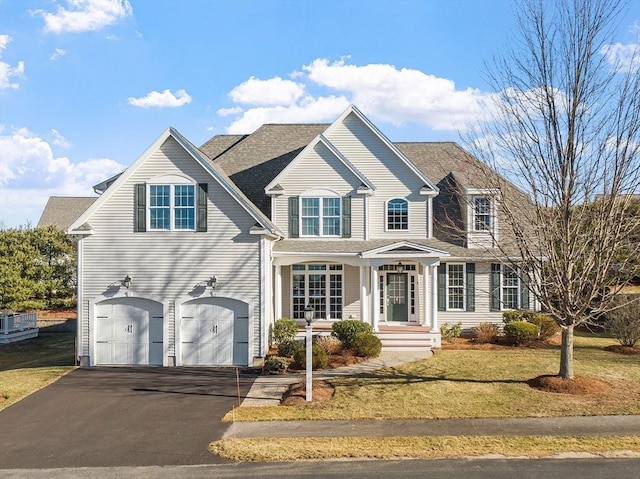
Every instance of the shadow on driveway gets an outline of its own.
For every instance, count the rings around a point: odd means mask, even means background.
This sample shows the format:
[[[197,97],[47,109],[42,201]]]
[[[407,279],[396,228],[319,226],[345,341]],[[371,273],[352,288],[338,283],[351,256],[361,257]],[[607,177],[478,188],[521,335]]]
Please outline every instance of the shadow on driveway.
[[[207,451],[208,442],[221,438],[228,425],[219,422],[223,415],[239,403],[235,368],[182,368],[127,367],[117,368],[96,367],[77,369],[50,385],[0,412],[0,469],[23,468],[94,467],[209,464],[226,462]],[[239,371],[240,402],[245,397],[256,377],[252,371]]]

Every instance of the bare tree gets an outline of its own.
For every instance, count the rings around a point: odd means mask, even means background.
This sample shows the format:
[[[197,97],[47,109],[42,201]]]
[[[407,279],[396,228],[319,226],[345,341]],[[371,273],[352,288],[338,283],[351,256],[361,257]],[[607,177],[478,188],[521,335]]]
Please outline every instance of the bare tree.
[[[632,266],[637,268],[639,252],[638,242],[632,242],[633,230],[638,231],[639,217],[634,206],[640,187],[640,57],[637,47],[626,60],[618,55],[612,39],[627,6],[622,0],[527,0],[518,3],[518,37],[507,52],[490,65],[489,80],[497,93],[487,109],[491,118],[474,133],[471,149],[481,161],[501,173],[530,197],[526,203],[510,184],[490,175],[486,175],[501,192],[497,200],[502,232],[508,229],[518,254],[509,256],[513,261],[525,265],[537,280],[530,283],[532,292],[545,310],[553,316],[563,330],[559,375],[567,380],[574,377],[573,343],[575,326],[597,319],[613,306],[611,299],[625,282]]]

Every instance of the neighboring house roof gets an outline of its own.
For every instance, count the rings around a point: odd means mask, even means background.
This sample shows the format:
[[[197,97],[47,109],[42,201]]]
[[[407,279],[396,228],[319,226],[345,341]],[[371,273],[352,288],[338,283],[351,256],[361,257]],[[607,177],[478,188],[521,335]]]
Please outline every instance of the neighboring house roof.
[[[82,226],[89,220],[91,216],[110,195],[118,189],[120,185],[127,181],[140,165],[165,143],[167,139],[171,137],[189,153],[191,157],[201,165],[256,221],[266,232],[273,234],[281,234],[276,226],[260,211],[252,204],[242,192],[217,165],[213,165],[206,155],[185,138],[175,129],[171,127],[164,131],[144,153],[126,170],[117,178],[111,187],[106,190],[104,194],[69,226],[69,231],[80,233],[86,231]]]
[[[38,227],[54,226],[66,231],[72,223],[96,201],[99,197],[64,197],[54,196],[49,198],[38,223]]]

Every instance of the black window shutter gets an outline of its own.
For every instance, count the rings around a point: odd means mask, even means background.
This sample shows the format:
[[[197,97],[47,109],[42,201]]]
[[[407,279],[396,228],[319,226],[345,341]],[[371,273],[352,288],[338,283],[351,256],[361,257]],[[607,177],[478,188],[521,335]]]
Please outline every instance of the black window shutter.
[[[299,238],[299,196],[293,196],[289,198],[289,238]]]
[[[530,302],[530,296],[528,284],[529,284],[529,278],[526,272],[521,270],[520,295],[520,309],[531,309]]]
[[[351,197],[346,196],[342,198],[342,238],[351,238]]]
[[[134,232],[146,232],[146,184],[134,184]]]
[[[501,311],[500,302],[500,293],[501,271],[501,265],[499,264],[491,263],[490,284],[490,311]]]
[[[475,263],[467,263],[466,266],[466,310],[471,312],[475,311]]]
[[[446,311],[446,263],[441,263],[438,267],[438,282],[437,286],[438,294],[438,311]]]
[[[206,232],[208,220],[207,219],[207,211],[208,189],[208,183],[198,183],[197,206],[197,217],[196,232]]]

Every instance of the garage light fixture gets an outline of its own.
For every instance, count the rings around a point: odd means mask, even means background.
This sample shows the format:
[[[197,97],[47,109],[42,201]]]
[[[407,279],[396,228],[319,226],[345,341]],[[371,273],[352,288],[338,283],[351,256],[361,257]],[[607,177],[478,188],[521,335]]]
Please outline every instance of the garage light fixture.
[[[126,275],[122,282],[122,284],[125,288],[129,289],[132,281],[131,277],[128,275]]]
[[[218,282],[218,280],[217,276],[213,275],[208,281],[208,286],[209,286],[213,289],[215,289]]]

